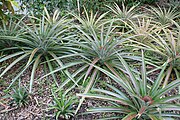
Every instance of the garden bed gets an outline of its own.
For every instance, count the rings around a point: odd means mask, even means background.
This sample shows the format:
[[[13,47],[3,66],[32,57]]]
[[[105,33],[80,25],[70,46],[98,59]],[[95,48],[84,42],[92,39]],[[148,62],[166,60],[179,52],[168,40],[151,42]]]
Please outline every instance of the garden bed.
[[[178,1],[174,1],[157,7],[155,4],[139,6],[126,2],[122,4],[118,3],[111,6],[108,3],[107,9],[99,10],[103,6],[99,3],[99,8],[92,8],[100,12],[94,13],[88,9],[82,8],[68,12],[55,10],[53,13],[51,10],[44,8],[43,14],[30,14],[26,16],[17,16],[19,17],[10,16],[8,21],[2,20],[0,27],[0,109],[0,119],[5,120],[35,120],[48,119],[52,120],[57,119],[64,120],[68,119],[77,120],[108,119],[127,120],[144,119],[148,120],[175,119],[180,119],[180,22],[180,15],[179,6],[171,7]],[[160,5],[162,1],[156,3]]]

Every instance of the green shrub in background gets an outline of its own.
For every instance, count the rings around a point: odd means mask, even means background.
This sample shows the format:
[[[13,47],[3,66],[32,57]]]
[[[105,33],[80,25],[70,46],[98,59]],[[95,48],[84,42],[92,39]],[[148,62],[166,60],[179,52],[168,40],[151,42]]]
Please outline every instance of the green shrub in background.
[[[16,6],[17,8],[18,5],[16,1],[12,0],[0,0],[0,20],[6,20],[7,18],[7,13],[9,13],[9,12],[14,14],[14,10],[13,6]]]
[[[73,8],[71,7],[76,7],[75,2],[77,1],[75,0],[20,0],[20,1],[22,4],[20,6],[22,10],[26,9],[27,13],[28,12],[32,11],[34,14],[39,15],[41,14],[44,9],[45,6],[49,12],[53,13],[54,10],[58,8],[59,9],[61,10],[61,14],[65,14],[64,13],[65,10],[69,10]]]
[[[45,6],[49,12],[53,12],[55,8],[56,9],[60,9],[62,15],[66,14],[65,13],[65,11],[76,11],[83,13],[83,8],[84,6],[87,10],[88,11],[92,10],[95,11],[103,12],[107,10],[107,7],[105,5],[111,6],[115,3],[116,3],[120,6],[122,6],[122,1],[125,5],[126,6],[132,6],[138,3],[143,4],[151,4],[158,1],[159,0],[20,0],[21,4],[21,9],[27,9],[27,11],[33,11],[34,14],[41,14]]]
[[[115,2],[119,1],[117,0],[104,0],[106,1],[98,0],[19,0],[22,2],[21,7],[21,9],[27,9],[27,11],[33,11],[33,13],[38,14],[42,13],[42,12],[45,6],[46,7],[48,11],[53,12],[55,8],[56,9],[60,9],[62,15],[66,14],[65,13],[65,11],[78,11],[83,10],[83,7],[86,7],[87,10],[99,11],[104,11],[104,9],[101,9],[105,7],[104,5],[107,4],[105,5]]]

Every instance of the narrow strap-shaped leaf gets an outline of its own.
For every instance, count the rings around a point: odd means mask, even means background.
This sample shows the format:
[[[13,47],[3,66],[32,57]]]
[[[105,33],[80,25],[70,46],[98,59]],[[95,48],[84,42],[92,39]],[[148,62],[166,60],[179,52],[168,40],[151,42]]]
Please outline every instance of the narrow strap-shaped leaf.
[[[70,67],[83,63],[82,61],[77,61],[79,62],[68,63],[59,68],[58,68],[55,70],[47,74],[40,78],[41,79],[42,79],[52,74],[53,73],[60,72],[58,71],[64,70]]]
[[[88,93],[90,94],[86,93],[87,94],[83,93],[85,94],[77,94],[77,96],[80,96],[86,98],[84,97],[89,98],[94,98],[103,100],[107,100],[111,101],[116,102],[122,105],[129,105],[128,102],[128,101],[122,99],[116,98],[118,97],[113,97],[105,95],[96,94],[92,94]],[[131,106],[131,105],[130,104],[130,106]]]
[[[12,80],[12,81],[8,87],[7,90],[10,89],[10,88],[19,77],[24,73],[27,69],[34,61],[33,59],[29,65],[24,67],[22,71],[17,74]]]
[[[142,106],[138,112],[138,114],[136,115],[138,119],[142,116],[143,112],[144,114],[147,108],[146,106]]]
[[[28,61],[26,65],[28,65],[32,60],[34,56],[39,49],[40,48],[35,48],[31,53],[31,54]]]
[[[81,74],[80,78],[82,78],[86,75],[82,73],[88,66],[89,65],[86,65],[81,67],[71,75],[73,76],[71,77],[75,78],[78,74],[79,75],[80,72]],[[66,80],[62,83],[61,84],[57,90],[55,92],[59,91],[61,89],[72,80],[68,78],[66,79],[68,80]],[[79,80],[77,79],[76,83],[78,83]],[[72,88],[74,86],[73,84]]]
[[[45,56],[46,62],[47,60],[48,67],[50,72],[52,72],[54,69],[50,61],[49,60],[48,56]],[[55,74],[51,74],[51,76],[52,76],[57,87],[59,87],[59,85],[56,78]]]
[[[180,99],[180,94],[177,95],[169,96],[162,98],[161,99],[157,98],[157,101],[155,98],[154,102],[155,104],[158,103],[156,104],[160,103],[164,103],[171,102],[171,101]]]
[[[82,55],[78,53],[74,53],[76,54],[65,55],[58,57],[54,58],[53,56],[53,59],[50,59],[49,62],[56,61],[54,60],[65,58],[74,57]],[[47,63],[47,61],[43,61],[45,62],[41,62],[41,64]]]
[[[16,41],[26,43],[26,44],[34,46],[34,43],[29,40],[22,38],[18,37],[6,36],[1,36],[0,39],[4,40],[4,39]]]
[[[170,76],[173,68],[172,63],[168,68],[165,79],[163,85],[163,89],[168,83],[168,81],[170,77]]]
[[[93,73],[92,74],[91,78],[88,84],[85,89],[84,94],[88,93],[88,92],[92,86],[94,82],[98,69],[94,69]],[[83,96],[80,100],[79,104],[75,112],[76,115],[81,106],[85,98],[85,96]]]
[[[118,56],[120,61],[121,61],[127,72],[127,73],[130,77],[130,79],[134,87],[135,88],[136,94],[140,95],[140,91],[139,84],[137,80],[129,67],[129,66],[121,56],[120,55]]]
[[[147,114],[151,120],[160,120],[159,117],[149,114]]]
[[[133,112],[132,112],[128,114],[121,120],[132,120],[136,117],[137,113]]]
[[[161,116],[164,118],[171,116],[171,118],[174,117],[178,118],[179,119],[180,119],[180,115],[176,113],[161,113]],[[155,114],[153,115],[159,116],[158,112],[157,114]],[[167,120],[169,120],[168,118]],[[165,120],[166,120],[166,119],[165,118]]]
[[[176,69],[178,68],[174,68],[174,69],[177,79],[180,79],[180,72]]]
[[[93,91],[106,94],[106,95],[115,97],[120,99],[124,99],[124,97],[123,97],[119,94],[106,90],[100,89],[94,89],[96,88],[92,89],[92,91]],[[125,98],[125,100],[126,100],[126,99]]]
[[[122,116],[111,116],[109,117],[104,117],[96,120],[120,120],[124,117]]]
[[[60,67],[64,66],[63,65],[63,63],[58,59],[56,59],[57,57],[54,53],[50,52],[49,52],[54,59],[56,60]],[[70,79],[71,80],[78,86],[79,86],[74,79],[67,69],[65,69],[64,73],[65,71],[65,73]]]
[[[119,76],[115,70],[108,64],[105,62],[104,63],[111,72],[115,75],[117,75],[115,76],[119,78]]]
[[[109,25],[108,30],[105,37],[104,42],[109,42],[109,40],[108,39],[112,31],[110,30],[112,30],[113,22],[113,20],[110,24],[110,27]]]
[[[94,67],[102,72],[108,76],[117,83],[121,85],[128,93],[130,93],[135,92],[130,90],[132,88],[128,88],[131,87],[126,84],[125,83],[122,78],[118,78],[114,75],[108,71],[104,69],[100,68],[102,67],[94,66]]]
[[[33,65],[33,69],[32,67],[30,82],[29,93],[32,93],[32,88],[35,74],[36,69],[40,61],[40,59],[42,55],[43,54],[39,54],[36,59]]]
[[[144,57],[144,53],[142,49],[142,90],[141,88],[142,92],[142,95],[145,96],[146,96],[147,92],[147,88],[146,90],[147,86],[147,79],[146,70],[146,66]],[[141,83],[140,82],[140,84],[141,84]]]
[[[0,63],[6,60],[20,55],[26,52],[29,52],[27,51],[23,52],[25,51],[21,52],[17,52],[13,54],[11,54],[1,58],[0,61]]]
[[[162,104],[161,109],[161,111],[180,111],[180,104],[168,103],[170,104],[166,103],[162,103],[161,106]],[[164,102],[166,102],[165,100]],[[177,100],[178,100],[178,99],[177,98]]]
[[[75,84],[73,85],[67,89],[64,93],[65,94],[66,94],[70,91],[75,87],[77,86]],[[77,78],[76,79],[76,83],[77,83],[81,80],[82,80],[84,76],[82,76],[84,75],[80,76]],[[63,88],[61,86],[55,91],[57,91],[61,88]],[[72,74],[72,76],[73,76],[73,75]]]
[[[178,79],[174,81],[168,84],[168,85],[161,89],[157,91],[157,94],[152,94],[152,96],[156,98],[157,96],[157,98],[160,97],[167,92],[174,88],[178,86],[180,86],[180,79]]]
[[[95,65],[99,60],[99,58],[95,58],[92,62],[88,69],[84,78],[83,83],[84,83],[91,71],[93,67],[93,65]]]
[[[165,35],[166,33],[167,39],[170,41],[168,41],[170,44],[172,49],[172,53],[173,51],[176,56],[176,43],[175,38],[170,30],[166,29],[168,30],[165,30],[164,31]],[[168,35],[168,34],[169,33],[171,35]],[[168,33],[167,32],[165,31],[168,31]]]
[[[109,84],[106,84],[106,85],[117,93],[121,95],[123,97],[125,98],[123,99],[129,100],[129,99],[126,95],[125,93],[124,95],[123,91],[122,93],[120,89],[118,89],[115,87]]]
[[[44,11],[47,17],[48,18],[45,17],[48,22],[51,22],[47,20],[50,20],[51,18],[46,8],[47,7],[44,7]],[[54,17],[54,16],[53,15],[53,17]]]
[[[164,69],[165,70],[167,66],[167,61],[166,64],[165,62],[161,71],[158,76],[158,77],[155,81],[151,89],[149,95],[150,93],[150,96],[156,95],[153,93],[157,92],[157,90],[159,87],[163,79],[162,77],[164,73]]]
[[[129,113],[131,110],[127,108],[125,110],[123,106],[113,107],[114,106],[110,107],[112,106],[108,107],[104,107],[92,108],[87,110],[89,114],[90,113],[104,112],[102,113],[108,112],[113,113],[111,112],[122,113]]]
[[[23,55],[18,58],[11,63],[0,75],[1,78],[9,69],[10,69],[16,64],[30,54],[28,53],[27,53]]]

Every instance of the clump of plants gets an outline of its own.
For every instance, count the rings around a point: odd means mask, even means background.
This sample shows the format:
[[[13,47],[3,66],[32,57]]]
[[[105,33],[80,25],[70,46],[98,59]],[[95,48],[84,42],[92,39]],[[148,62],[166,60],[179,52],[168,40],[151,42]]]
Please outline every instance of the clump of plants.
[[[54,110],[54,115],[56,119],[57,120],[61,119],[62,120],[67,120],[71,118],[75,115],[74,105],[75,107],[75,105],[78,101],[77,97],[73,95],[68,94],[68,92],[65,92],[61,90],[59,92],[55,93],[53,92],[55,91],[52,91],[53,101],[49,108],[47,109],[52,110]]]
[[[11,99],[11,104],[15,103],[18,107],[20,107],[28,105],[29,101],[28,102],[29,98],[29,95],[27,91],[24,87],[21,87],[17,88],[13,88],[13,90],[12,94],[8,95],[8,98],[9,96],[12,100]]]
[[[179,94],[170,96],[166,96],[165,94],[172,89],[180,85],[180,79],[178,79],[168,84],[164,87],[161,84],[163,80],[162,78],[163,76],[164,71],[167,65],[167,63],[165,63],[162,67],[162,69],[156,80],[152,81],[147,77],[146,66],[144,58],[144,56],[142,53],[142,63],[141,72],[140,76],[135,74],[121,56],[119,56],[119,59],[122,63],[126,70],[126,74],[117,77],[117,76],[99,67],[95,67],[100,70],[113,79],[115,83],[116,83],[123,88],[126,92],[126,93],[121,91],[121,90],[116,87],[106,83],[107,87],[111,90],[100,89],[102,88],[96,89],[92,89],[92,91],[96,93],[92,94],[90,93],[84,94],[79,94],[79,96],[82,96],[90,98],[94,98],[107,101],[111,101],[112,106],[108,106],[89,109],[88,111],[91,113],[104,112],[102,113],[110,112],[119,113],[122,115],[118,116],[113,116],[105,119],[121,119],[125,120],[140,119],[164,119],[171,118],[168,116],[175,117],[180,117],[180,116],[173,112],[170,111],[174,110],[178,110],[180,106],[177,104],[172,103],[172,101],[179,99],[180,99],[180,95]]]
[[[55,67],[61,66],[61,68],[63,64],[61,60],[56,58],[64,56],[64,57],[68,54],[74,53],[73,52],[73,47],[72,49],[70,48],[74,45],[71,44],[72,39],[70,38],[74,36],[69,30],[68,27],[71,20],[64,18],[66,17],[60,18],[59,18],[58,14],[56,14],[58,11],[55,12],[54,19],[51,19],[50,15],[48,13],[46,9],[40,19],[32,15],[29,19],[31,23],[27,24],[26,25],[22,19],[20,21],[22,26],[18,30],[23,29],[23,35],[22,32],[17,32],[17,34],[15,35],[11,33],[17,31],[12,31],[14,30],[7,32],[10,34],[6,35],[5,33],[1,35],[0,41],[5,41],[11,43],[12,43],[8,49],[5,48],[0,50],[6,52],[14,50],[14,52],[8,55],[3,57],[0,61],[1,62],[6,61],[6,60],[15,58],[15,59],[9,66],[5,68],[1,74],[0,72],[0,77],[1,77],[7,73],[13,66],[19,63],[24,60],[26,61],[26,64],[22,65],[21,69],[18,74],[14,77],[10,86],[32,65],[31,76],[30,80],[29,93],[32,93],[32,89],[33,83],[35,76],[35,72],[39,65],[40,64],[42,63],[47,66],[50,72],[54,70]],[[56,76],[53,74],[51,74],[57,86],[59,85],[56,81]],[[19,43],[20,46],[15,46],[14,42]],[[50,59],[54,59],[54,61],[49,61]],[[18,27],[20,26],[15,26],[15,30]],[[67,72],[69,71],[64,72],[67,73]],[[46,61],[48,62],[43,62]]]

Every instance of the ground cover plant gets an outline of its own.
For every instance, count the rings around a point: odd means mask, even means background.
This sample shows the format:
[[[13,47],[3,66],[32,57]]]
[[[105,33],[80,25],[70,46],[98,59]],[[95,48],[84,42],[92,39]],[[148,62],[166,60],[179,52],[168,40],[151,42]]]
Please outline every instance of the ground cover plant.
[[[172,4],[177,1],[166,3],[162,6],[154,4],[159,1],[151,0],[138,1],[134,0],[107,1],[104,6],[100,0],[87,2],[78,0],[66,1],[60,10],[52,9],[51,5],[33,6],[28,14],[15,16],[11,15],[5,20],[1,20],[0,29],[0,112],[0,118],[5,119],[56,119],[71,120],[80,119],[103,119],[132,120],[141,119],[153,120],[180,119],[180,55],[180,13],[178,6],[172,7]],[[68,3],[73,3],[70,7]],[[95,3],[96,7],[91,5]]]

